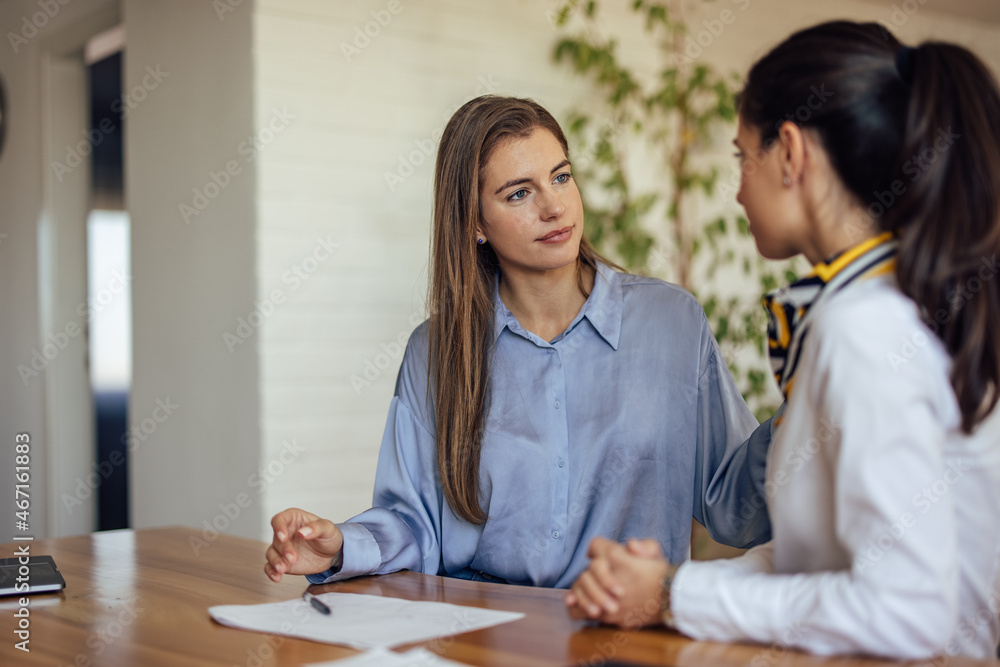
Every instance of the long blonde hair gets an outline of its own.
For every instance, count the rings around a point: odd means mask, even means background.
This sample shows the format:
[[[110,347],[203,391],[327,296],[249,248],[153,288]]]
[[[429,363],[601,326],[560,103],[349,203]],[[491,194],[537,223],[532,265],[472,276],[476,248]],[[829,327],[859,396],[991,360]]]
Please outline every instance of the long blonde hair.
[[[469,101],[453,114],[441,138],[435,174],[430,294],[430,357],[437,439],[437,466],[445,499],[458,517],[479,525],[487,521],[479,497],[479,470],[482,441],[489,403],[491,355],[494,343],[494,294],[499,261],[489,244],[477,245],[477,231],[481,218],[479,195],[487,163],[497,146],[511,137],[526,137],[540,127],[556,136],[568,158],[568,142],[557,121],[542,107],[530,99],[485,95]],[[578,262],[595,270],[598,260],[608,263],[582,238]],[[587,295],[582,269],[578,271],[581,291]]]

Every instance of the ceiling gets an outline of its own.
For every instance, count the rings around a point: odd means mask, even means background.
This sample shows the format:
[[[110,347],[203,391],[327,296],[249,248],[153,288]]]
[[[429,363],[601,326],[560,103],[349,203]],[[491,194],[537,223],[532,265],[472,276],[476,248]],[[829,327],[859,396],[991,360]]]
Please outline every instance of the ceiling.
[[[864,0],[869,3],[882,6],[892,10],[894,6],[917,4],[921,7],[937,12],[946,13],[981,22],[1000,24],[1000,0],[910,0],[906,3],[899,0]]]

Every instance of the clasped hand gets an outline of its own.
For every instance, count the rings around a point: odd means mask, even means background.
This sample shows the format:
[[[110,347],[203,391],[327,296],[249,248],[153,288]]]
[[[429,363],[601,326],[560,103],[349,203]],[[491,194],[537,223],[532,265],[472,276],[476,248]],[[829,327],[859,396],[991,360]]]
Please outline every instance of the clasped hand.
[[[624,545],[601,538],[595,538],[587,551],[592,560],[590,565],[574,584],[564,599],[570,614],[575,619],[591,619],[632,629],[660,623],[662,598],[661,584],[670,566],[656,540],[630,540]]]

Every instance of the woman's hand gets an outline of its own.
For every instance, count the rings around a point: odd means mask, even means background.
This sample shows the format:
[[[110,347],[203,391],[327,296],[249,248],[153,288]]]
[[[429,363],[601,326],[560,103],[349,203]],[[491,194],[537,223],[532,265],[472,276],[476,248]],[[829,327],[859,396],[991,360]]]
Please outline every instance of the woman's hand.
[[[591,565],[574,584],[565,599],[570,615],[575,618],[588,618],[629,628],[635,628],[661,623],[662,582],[670,567],[656,540],[631,540],[625,546],[597,537],[591,544],[587,554],[592,558]]]
[[[332,522],[300,509],[292,508],[276,514],[270,522],[274,532],[272,544],[267,550],[264,571],[272,581],[279,582],[284,574],[304,575],[322,572],[330,568],[332,559],[341,553],[343,546],[343,535],[339,528]]]

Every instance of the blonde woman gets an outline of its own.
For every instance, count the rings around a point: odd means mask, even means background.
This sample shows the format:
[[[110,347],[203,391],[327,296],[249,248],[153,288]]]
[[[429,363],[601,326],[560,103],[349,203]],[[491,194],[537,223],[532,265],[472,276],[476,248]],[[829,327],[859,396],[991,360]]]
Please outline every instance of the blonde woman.
[[[692,515],[723,542],[746,547],[769,537],[768,513],[758,509],[770,424],[759,429],[733,382],[700,306],[686,291],[661,281],[622,273],[600,257],[583,238],[583,211],[562,130],[549,112],[530,100],[489,96],[472,100],[455,113],[442,136],[436,167],[429,320],[413,331],[403,360],[380,451],[373,508],[339,525],[297,508],[273,517],[274,540],[266,555],[265,571],[276,582],[285,574],[305,574],[314,583],[405,569],[464,578],[567,588],[585,568],[591,539],[654,536],[675,560],[688,556]]]

